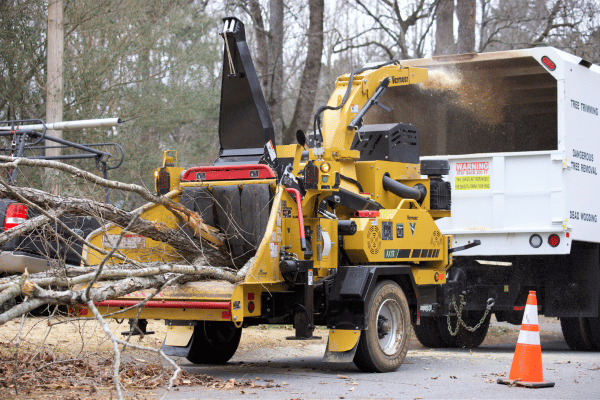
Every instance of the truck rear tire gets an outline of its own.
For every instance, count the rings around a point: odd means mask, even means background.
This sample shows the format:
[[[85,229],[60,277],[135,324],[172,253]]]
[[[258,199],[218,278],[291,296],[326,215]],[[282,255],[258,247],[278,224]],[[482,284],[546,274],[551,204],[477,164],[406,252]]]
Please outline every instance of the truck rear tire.
[[[236,328],[232,322],[201,321],[194,328],[194,332],[192,338],[192,344],[188,356],[186,356],[187,360],[195,364],[224,364],[234,355],[238,347],[241,338],[242,328]]]
[[[595,350],[600,350],[600,317],[591,317],[587,318],[588,324],[590,331],[590,339],[592,346]]]
[[[473,332],[466,329],[462,324],[456,336],[452,336],[448,330],[447,317],[442,317],[438,318],[438,327],[440,330],[440,335],[446,347],[455,348],[477,348],[483,343],[489,329],[490,319],[491,315],[488,315],[479,328]],[[467,326],[472,327],[481,321],[484,312],[473,311],[469,311],[464,313],[462,318]],[[452,329],[456,329],[457,317],[450,317]]]
[[[488,312],[488,315],[477,330],[473,332],[469,331],[462,326],[457,336],[457,348],[477,348],[482,344],[486,337],[489,327],[491,315]],[[484,312],[467,312],[463,317],[464,322],[471,328],[481,321]]]
[[[445,347],[445,343],[440,333],[436,317],[420,317],[420,325],[413,324],[413,328],[416,336],[420,343],[424,346],[434,348],[438,348]]]
[[[392,372],[397,370],[406,357],[410,335],[410,313],[407,300],[403,291],[394,281],[385,280],[378,283],[369,300],[366,310],[367,329],[362,332],[353,361],[358,368],[365,372]]]
[[[590,327],[586,318],[570,317],[560,318],[561,326],[565,341],[571,350],[582,351],[589,351],[593,350],[590,332]]]

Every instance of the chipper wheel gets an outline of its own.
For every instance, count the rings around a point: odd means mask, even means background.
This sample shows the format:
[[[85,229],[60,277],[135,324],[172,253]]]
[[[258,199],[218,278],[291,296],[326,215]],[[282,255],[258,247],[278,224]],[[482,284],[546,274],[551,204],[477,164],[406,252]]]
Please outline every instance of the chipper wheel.
[[[398,369],[402,363],[407,353],[411,326],[408,302],[401,288],[394,281],[386,280],[378,283],[373,292],[366,308],[368,329],[362,331],[355,356],[353,361],[358,368],[365,372],[392,372]]]
[[[186,358],[191,362],[195,364],[224,364],[234,355],[238,347],[241,338],[242,328],[236,328],[232,322],[201,321],[194,328],[194,332],[192,338],[192,343],[190,351]]]

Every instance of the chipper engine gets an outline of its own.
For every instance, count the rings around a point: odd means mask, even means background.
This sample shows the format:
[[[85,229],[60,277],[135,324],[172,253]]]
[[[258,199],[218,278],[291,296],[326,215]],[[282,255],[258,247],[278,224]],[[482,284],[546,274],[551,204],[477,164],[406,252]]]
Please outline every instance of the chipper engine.
[[[450,185],[440,178],[449,171],[447,161],[419,162],[419,130],[411,124],[362,125],[363,116],[375,105],[390,110],[378,101],[386,90],[427,81],[427,69],[403,67],[397,61],[369,66],[337,78],[336,87],[327,105],[319,108],[314,121],[314,132],[307,138],[301,130],[297,134],[298,144],[275,147],[273,126],[246,41],[243,23],[235,18],[225,18],[222,34],[225,42],[219,127],[220,153],[213,165],[184,169],[176,166],[174,159],[165,152],[162,166],[156,173],[157,192],[199,214],[210,231],[223,234],[233,265],[243,277],[237,284],[215,280],[168,286],[142,308],[139,319],[164,319],[169,329],[162,348],[167,354],[185,357],[194,364],[226,363],[235,353],[244,327],[262,324],[293,324],[296,333],[290,340],[312,340],[316,325],[330,329],[324,359],[333,362],[354,362],[362,371],[385,372],[397,370],[406,356],[411,325],[437,309],[435,285],[444,284],[452,258],[451,237],[441,234],[434,220],[450,216]],[[119,251],[134,260],[185,263],[185,255],[162,243],[141,236],[122,241]],[[187,229],[175,215],[159,205],[147,205],[141,217],[175,228]],[[114,313],[145,298],[149,293],[132,293],[126,297],[97,304],[103,314]],[[110,238],[122,232],[119,227],[109,227],[92,238],[92,243],[111,249]],[[134,318],[138,313],[137,308],[111,315],[115,318]],[[86,255],[89,264],[98,264],[102,256],[90,249]]]

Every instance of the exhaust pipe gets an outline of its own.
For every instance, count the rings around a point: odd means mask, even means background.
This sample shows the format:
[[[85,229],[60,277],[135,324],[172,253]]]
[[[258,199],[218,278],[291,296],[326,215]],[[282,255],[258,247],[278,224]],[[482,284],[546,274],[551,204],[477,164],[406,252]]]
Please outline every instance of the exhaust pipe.
[[[389,191],[398,196],[407,199],[413,199],[420,203],[424,200],[427,194],[427,190],[425,186],[421,184],[417,184],[413,188],[396,181],[390,177],[389,173],[386,172],[383,177],[382,183],[385,190]]]

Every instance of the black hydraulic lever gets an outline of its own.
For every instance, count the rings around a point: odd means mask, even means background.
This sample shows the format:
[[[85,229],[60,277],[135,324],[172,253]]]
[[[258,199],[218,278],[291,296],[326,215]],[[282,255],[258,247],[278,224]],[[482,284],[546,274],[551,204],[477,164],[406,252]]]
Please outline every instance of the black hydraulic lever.
[[[362,119],[366,113],[373,105],[377,105],[381,107],[388,112],[392,110],[378,101],[383,95],[387,89],[390,82],[390,77],[386,77],[378,86],[375,92],[359,112],[353,119],[347,127],[348,131],[349,130],[357,129],[361,123]]]

